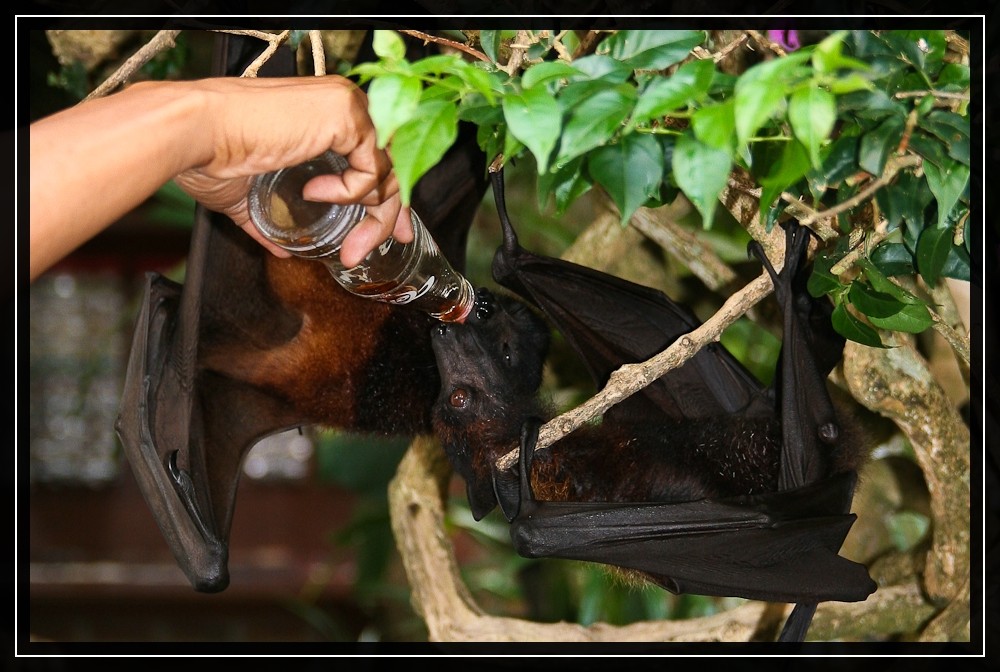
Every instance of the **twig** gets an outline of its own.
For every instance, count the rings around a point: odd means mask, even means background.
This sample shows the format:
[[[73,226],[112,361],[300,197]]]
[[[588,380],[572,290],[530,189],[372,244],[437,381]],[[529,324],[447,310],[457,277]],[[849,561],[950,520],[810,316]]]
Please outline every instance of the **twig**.
[[[722,332],[774,289],[769,275],[765,272],[729,298],[717,313],[699,327],[679,338],[663,351],[644,362],[624,365],[612,373],[608,382],[602,390],[579,406],[545,423],[540,431],[536,450],[547,447],[581,426],[590,419],[605,412],[614,405],[647,386],[667,372],[679,367],[710,342],[717,341]],[[516,448],[497,460],[496,465],[498,469],[508,469],[516,462],[518,452]]]
[[[502,68],[509,75],[513,75],[521,65],[524,60],[527,50],[534,42],[530,32],[525,30],[519,30],[510,46],[511,50],[511,55],[506,66]]]
[[[322,31],[315,30],[308,31],[310,40],[312,56],[313,56],[314,74],[317,76],[322,76],[326,74],[326,58],[322,38]]]
[[[927,95],[931,95],[936,98],[969,101],[971,96],[967,93],[951,92],[931,90],[922,90],[918,91],[909,91],[897,92],[895,95],[896,98],[901,99],[917,97],[922,97]]]
[[[276,33],[269,33],[264,31],[252,30],[231,30],[227,29],[212,31],[217,32],[243,36],[254,37],[265,41],[269,44],[262,53],[246,68],[241,77],[256,77],[260,67],[269,60],[274,53],[287,39],[290,33],[289,29]]]
[[[866,256],[868,251],[879,244],[889,236],[890,232],[884,219],[875,228],[875,230],[865,237],[862,244],[857,244],[835,264],[831,268],[832,275],[839,275],[845,272],[855,264],[861,257]],[[860,228],[853,231],[864,231]]]
[[[922,160],[920,156],[911,154],[898,157],[891,157],[887,162],[882,176],[873,181],[864,189],[853,196],[828,209],[820,211],[814,211],[814,213],[799,221],[800,225],[809,226],[818,221],[832,218],[855,207],[869,198],[879,189],[891,182],[898,172],[905,169],[922,165]]]
[[[747,33],[754,42],[763,49],[769,50],[780,57],[786,56],[786,51],[779,45],[768,38],[758,31],[754,30],[748,30]]]
[[[712,55],[713,61],[717,63],[727,56],[733,51],[744,44],[748,40],[749,36],[745,33],[738,38],[734,40],[717,52]]]
[[[120,66],[116,71],[84,98],[85,101],[107,95],[124,83],[138,70],[159,53],[175,46],[175,39],[181,30],[161,30],[148,42],[139,49]]]
[[[467,54],[479,60],[486,62],[491,62],[489,57],[483,53],[470,47],[465,44],[445,38],[435,36],[415,30],[400,30],[399,32],[422,40],[426,43],[434,43],[447,46]]]
[[[666,208],[653,209],[641,207],[633,214],[630,224],[658,244],[683,263],[709,288],[713,290],[720,289],[736,279],[736,275],[728,265],[719,258],[711,247],[703,244],[697,236],[677,225],[669,216]]]

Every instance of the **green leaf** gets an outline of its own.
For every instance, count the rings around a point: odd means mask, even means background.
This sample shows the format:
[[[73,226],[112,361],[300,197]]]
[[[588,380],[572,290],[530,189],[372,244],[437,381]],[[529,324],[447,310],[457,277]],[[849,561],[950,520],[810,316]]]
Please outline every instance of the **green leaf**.
[[[480,43],[484,51],[493,63],[497,63],[499,56],[498,48],[501,42],[501,31],[497,30],[480,30]]]
[[[904,219],[909,224],[922,230],[924,226],[925,212],[926,206],[933,197],[927,186],[926,180],[918,178],[909,172],[903,172],[897,178],[895,182],[876,192],[876,200],[884,215],[890,229],[895,229]]]
[[[915,30],[911,31],[888,31],[883,34],[884,39],[891,47],[895,48],[903,59],[915,66],[929,78],[933,78],[941,67],[946,47],[946,38],[943,30]]]
[[[726,151],[732,154],[735,148],[735,128],[734,105],[732,99],[722,103],[702,107],[694,112],[691,119],[691,125],[696,136],[700,141],[713,148]]]
[[[808,150],[811,163],[814,167],[820,165],[820,147],[828,137],[836,120],[836,105],[834,95],[816,86],[810,86],[794,93],[789,102],[788,117],[795,135]]]
[[[891,295],[875,290],[860,280],[856,280],[851,284],[848,296],[851,304],[860,312],[870,318],[888,318],[900,312],[906,305]]]
[[[847,308],[846,304],[840,303],[835,307],[831,316],[831,323],[835,330],[847,339],[872,347],[880,348],[884,347],[877,332],[869,326],[852,315]]]
[[[821,252],[815,259],[813,265],[813,271],[807,282],[807,289],[812,297],[816,298],[842,290],[846,287],[830,270],[839,259]]]
[[[883,318],[869,315],[868,320],[876,327],[887,330],[911,333],[921,333],[934,323],[926,306],[922,304],[905,304],[902,310],[890,316]]]
[[[762,189],[760,200],[762,215],[779,198],[782,192],[797,182],[807,173],[810,167],[810,161],[805,147],[796,140],[784,143],[779,159],[773,162],[765,175],[760,178]]]
[[[706,35],[703,31],[677,30],[620,30],[602,42],[597,51],[598,54],[608,53],[612,58],[626,63],[633,69],[661,70],[683,60],[693,48],[705,40]]]
[[[946,63],[938,74],[937,89],[952,91],[961,91],[970,86],[970,69],[968,65],[953,63]]]
[[[558,79],[571,79],[582,74],[580,70],[562,61],[552,61],[550,62],[543,62],[525,69],[521,79],[522,88],[526,89],[530,89],[539,85]]]
[[[664,168],[664,153],[656,138],[646,134],[632,133],[623,136],[620,142],[598,148],[587,157],[587,167],[592,177],[606,189],[609,195],[619,208],[622,225],[627,223],[636,209],[658,194]]]
[[[916,252],[917,268],[922,278],[932,287],[936,285],[953,244],[953,235],[951,229],[940,227],[931,227],[924,230],[918,239]]]
[[[859,137],[842,134],[825,149],[825,155],[822,160],[822,164],[819,169],[810,171],[809,177],[816,187],[822,191],[831,186],[837,184],[857,172],[857,154],[859,142]]]
[[[921,119],[919,125],[923,128],[939,138],[946,146],[948,155],[966,165],[970,165],[970,130],[968,117],[963,117],[955,113],[943,111],[934,111]]]
[[[655,78],[639,96],[632,118],[633,124],[642,124],[685,106],[688,102],[697,100],[706,94],[712,80],[714,71],[714,62],[710,59],[691,61],[683,65],[672,76]]]
[[[574,81],[593,80],[604,80],[615,83],[622,83],[629,79],[634,72],[628,65],[606,55],[593,54],[573,60],[573,67],[583,74],[573,77]]]
[[[845,114],[852,112],[860,119],[877,120],[889,117],[897,117],[902,121],[908,112],[901,102],[892,98],[883,90],[877,88],[870,90],[863,90],[844,94],[837,98],[838,111]]]
[[[953,245],[950,249],[948,256],[940,274],[945,277],[968,281],[971,281],[971,261],[968,250],[964,246],[958,245]]]
[[[502,100],[502,108],[510,133],[526,146],[535,157],[539,174],[548,170],[548,160],[559,137],[562,118],[562,109],[554,96],[543,87],[535,87],[518,94],[509,94]]]
[[[898,147],[901,139],[904,122],[900,117],[889,117],[875,128],[862,136],[859,149],[859,158],[858,163],[861,168],[874,175],[880,176],[890,153]]]
[[[860,60],[845,56],[842,53],[844,39],[848,31],[837,31],[823,39],[815,48],[812,55],[812,62],[817,71],[823,73],[832,73],[840,69],[863,70],[869,69],[869,65]]]
[[[554,198],[556,214],[561,215],[577,198],[585,193],[592,187],[592,183],[582,174],[583,157],[577,157],[559,169],[538,175],[538,186],[537,193],[539,209],[544,209],[550,195]]]
[[[622,127],[622,123],[631,112],[637,94],[634,87],[625,84],[603,87],[591,96],[580,101],[568,109],[555,164],[561,164],[594,148],[605,144]],[[560,104],[566,109],[564,102],[560,97]]]
[[[944,225],[951,211],[964,191],[969,181],[970,173],[970,167],[954,161],[947,161],[942,167],[930,162],[924,162],[924,170],[930,190],[936,198],[938,207],[938,227]]]
[[[412,188],[424,173],[439,162],[457,137],[458,121],[456,108],[454,104],[441,100],[422,102],[413,118],[398,128],[390,144],[395,174],[399,183],[401,200],[405,205],[409,205]]]
[[[873,250],[869,257],[872,264],[885,276],[914,275],[915,271],[913,256],[903,243],[896,243],[884,242]]]
[[[397,32],[389,30],[375,30],[373,33],[373,40],[372,45],[376,55],[383,59],[390,61],[399,61],[405,59],[406,48],[404,42]]]
[[[921,300],[886,277],[880,269],[875,263],[868,259],[859,259],[858,264],[864,271],[865,277],[875,291],[891,296],[905,304],[922,304]]]
[[[678,186],[702,214],[703,225],[707,228],[711,226],[720,193],[727,183],[732,161],[730,153],[704,144],[688,133],[679,138],[673,150],[672,163],[673,174]]]
[[[420,101],[422,86],[420,80],[400,75],[387,75],[372,80],[367,92],[370,115],[376,127],[377,147],[384,148],[395,131],[404,123],[410,120]]]
[[[787,56],[760,63],[747,70],[737,81],[734,94],[735,106],[734,110],[738,143],[743,144],[773,115],[777,112],[784,102],[789,82],[803,62],[809,59],[810,55],[807,51],[800,51]]]
[[[829,90],[832,94],[841,95],[864,90],[870,90],[874,86],[870,79],[857,73],[851,72],[846,75],[833,80],[828,83]]]

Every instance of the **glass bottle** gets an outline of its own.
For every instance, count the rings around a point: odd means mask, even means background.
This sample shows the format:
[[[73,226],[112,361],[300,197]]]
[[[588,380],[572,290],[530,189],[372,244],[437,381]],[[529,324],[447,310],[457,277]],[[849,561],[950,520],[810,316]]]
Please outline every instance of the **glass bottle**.
[[[475,292],[470,282],[451,267],[415,211],[410,209],[414,240],[404,245],[390,236],[354,268],[346,268],[340,261],[340,245],[351,230],[365,215],[365,207],[359,204],[341,205],[302,199],[302,189],[309,180],[320,174],[338,174],[348,167],[346,158],[328,151],[318,157],[300,164],[254,177],[248,196],[248,206],[250,217],[257,229],[270,241],[297,256],[323,262],[340,285],[353,294],[388,303],[411,305],[444,322],[463,322],[475,302]]]

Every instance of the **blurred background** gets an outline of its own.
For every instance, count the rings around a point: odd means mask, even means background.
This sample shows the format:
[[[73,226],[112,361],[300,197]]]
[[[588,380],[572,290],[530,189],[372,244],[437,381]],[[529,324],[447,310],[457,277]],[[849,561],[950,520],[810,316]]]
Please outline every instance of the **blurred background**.
[[[125,461],[113,430],[144,273],[155,271],[182,281],[194,204],[170,183],[152,199],[76,251],[29,287],[29,452],[18,479],[28,489],[27,583],[28,627],[32,640],[57,642],[422,641],[427,632],[409,604],[409,590],[395,550],[388,517],[386,486],[408,444],[402,440],[380,440],[309,427],[267,438],[255,447],[246,458],[231,535],[231,587],[214,596],[195,592],[174,561]],[[464,485],[454,482],[449,515],[457,555],[476,599],[490,612],[543,620],[626,622],[643,618],[704,613],[720,607],[715,601],[619,587],[600,569],[555,561],[541,563],[517,557],[510,549],[506,523],[496,513],[476,524],[465,504]],[[154,31],[62,31],[54,34],[28,30],[31,121],[77,103],[151,36]],[[526,245],[548,254],[560,254],[592,218],[586,198],[561,219],[539,215],[533,190],[532,167],[513,167],[508,172],[508,202]],[[185,30],[175,48],[145,67],[139,78],[189,78],[208,76],[213,34]],[[491,284],[488,268],[500,234],[490,192],[469,240],[468,276],[476,284]],[[566,404],[588,392],[566,390],[587,384],[570,370],[554,395]]]
[[[29,287],[29,447],[26,464],[19,454],[18,484],[27,495],[27,535],[20,535],[19,558],[29,581],[20,583],[20,603],[27,603],[26,635],[39,642],[245,642],[426,641],[426,629],[409,604],[410,593],[390,529],[386,488],[408,444],[310,427],[270,437],[253,448],[245,462],[230,539],[231,586],[217,595],[195,592],[175,562],[140,493],[113,431],[144,273],[156,271],[181,282],[195,204],[170,183],[154,197],[69,256]],[[506,521],[496,512],[476,523],[466,506],[463,483],[453,478],[447,520],[465,582],[480,605],[489,613],[545,621],[628,623],[638,620],[705,615],[738,604],[740,600],[671,595],[658,588],[642,589],[623,585],[598,566],[553,560],[539,561],[517,557],[510,548]],[[156,31],[31,31],[27,31],[31,121],[77,103]],[[562,255],[595,218],[593,198],[584,197],[558,219],[539,206],[534,187],[535,166],[527,162],[506,169],[507,205],[525,247],[543,254]],[[660,278],[645,281],[690,304],[703,319],[717,309],[722,299],[709,294],[682,268],[670,267],[659,248],[639,239],[618,264],[635,271],[641,255],[659,269]],[[139,78],[194,78],[208,75],[214,34],[204,31],[183,31],[175,48],[147,64]],[[780,344],[774,335],[742,318],[722,340],[763,381],[768,383]],[[491,285],[489,265],[500,235],[492,194],[488,191],[469,237],[467,274],[475,285]],[[569,408],[594,392],[557,340],[546,375],[545,392],[559,408]],[[746,233],[731,221],[716,221],[710,232],[700,232],[737,271],[757,275],[757,266],[746,263]],[[907,549],[926,534],[926,516],[897,517],[889,543]],[[364,40],[364,31],[328,31],[348,45]],[[344,72],[351,63],[332,54],[328,72]],[[694,213],[681,223],[701,229]]]

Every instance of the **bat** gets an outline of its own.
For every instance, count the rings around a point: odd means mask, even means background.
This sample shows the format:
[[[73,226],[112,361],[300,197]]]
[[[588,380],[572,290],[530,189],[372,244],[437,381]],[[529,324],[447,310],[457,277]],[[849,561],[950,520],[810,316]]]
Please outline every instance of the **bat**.
[[[544,450],[535,451],[539,424],[551,415],[537,396],[550,323],[561,332],[601,388],[622,363],[643,361],[700,324],[694,315],[662,293],[583,266],[527,252],[520,246],[504,205],[502,171],[495,171],[492,186],[505,237],[493,260],[494,279],[521,299],[479,291],[473,315],[462,325],[439,325],[433,344],[443,387],[434,408],[434,428],[457,473],[464,478],[472,512],[478,520],[498,504],[509,523],[513,547],[523,556],[584,560],[634,570],[668,591],[796,603],[779,639],[802,642],[819,601],[862,601],[876,589],[865,567],[840,556],[839,550],[856,517],[850,511],[857,469],[865,457],[862,443],[837,417],[825,380],[841,356],[844,340],[830,327],[830,306],[806,292],[808,231],[792,223],[786,227],[786,257],[782,272],[776,273],[759,247],[751,247],[772,277],[784,318],[782,347],[773,387],[765,387],[720,344],[710,344],[682,366],[610,409],[599,424],[582,427]],[[495,462],[515,445],[521,447],[517,468],[502,472]]]
[[[286,429],[315,424],[386,435],[411,435],[430,432],[430,408],[440,386],[429,336],[434,319],[418,311],[355,297],[338,286],[324,266],[307,260],[275,258],[227,219],[197,208],[183,286],[157,274],[148,274],[134,332],[116,429],[135,478],[154,517],[177,562],[197,591],[216,592],[228,586],[228,542],[243,457],[260,438]],[[452,265],[460,272],[464,267],[467,231],[488,184],[474,126],[463,126],[454,147],[415,187],[411,203]],[[212,73],[235,76],[262,51],[253,39],[220,34]],[[261,68],[260,76],[294,76],[294,53],[282,49]]]

